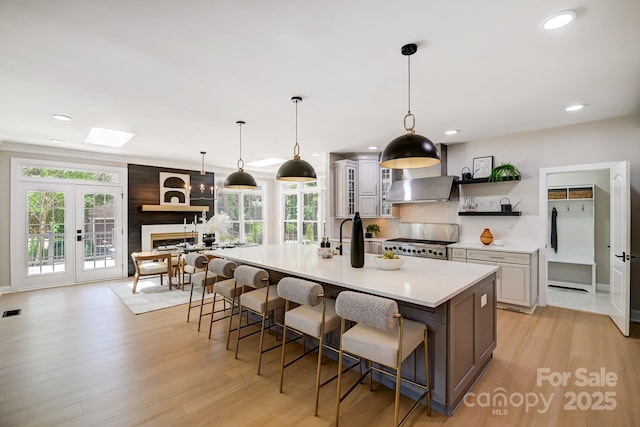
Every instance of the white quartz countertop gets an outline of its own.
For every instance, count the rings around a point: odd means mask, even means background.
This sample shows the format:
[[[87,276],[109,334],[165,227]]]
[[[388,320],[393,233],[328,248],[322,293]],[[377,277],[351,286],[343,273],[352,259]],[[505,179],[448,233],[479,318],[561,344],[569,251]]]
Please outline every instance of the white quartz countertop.
[[[534,244],[530,243],[520,243],[504,242],[504,245],[499,246],[494,244],[485,245],[480,242],[457,242],[446,246],[450,248],[474,249],[492,251],[499,251],[532,254],[538,251],[539,247]]]
[[[376,267],[373,254],[365,254],[365,263],[363,268],[351,268],[349,255],[326,259],[317,256],[317,247],[313,245],[285,244],[276,244],[253,247],[242,247],[211,251],[207,253],[238,262],[250,264],[349,289],[364,292],[434,308],[442,304],[497,271],[497,267],[488,265],[455,263],[450,261],[413,257],[405,257],[404,265],[400,270],[392,271],[381,270]]]

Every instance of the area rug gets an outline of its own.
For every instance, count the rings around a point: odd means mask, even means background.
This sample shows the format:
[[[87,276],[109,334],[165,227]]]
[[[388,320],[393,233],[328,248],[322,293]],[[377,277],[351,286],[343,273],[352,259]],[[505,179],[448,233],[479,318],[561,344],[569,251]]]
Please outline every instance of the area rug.
[[[160,287],[159,279],[151,279],[140,279],[138,282],[135,295],[131,292],[133,285],[133,281],[121,282],[110,285],[111,289],[130,310],[136,315],[188,303],[190,291],[188,285],[183,292],[179,287],[175,286],[170,291],[167,283]],[[194,288],[194,297],[201,297],[201,291],[199,287]]]

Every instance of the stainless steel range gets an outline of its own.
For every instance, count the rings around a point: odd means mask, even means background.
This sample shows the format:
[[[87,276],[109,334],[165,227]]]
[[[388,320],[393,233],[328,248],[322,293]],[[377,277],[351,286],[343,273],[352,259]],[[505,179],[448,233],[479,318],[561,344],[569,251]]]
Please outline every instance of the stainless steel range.
[[[406,223],[399,223],[399,237],[394,239],[390,239],[383,242],[383,252],[390,251],[398,255],[402,255],[441,259],[446,259],[447,255],[446,247],[449,244],[458,242],[459,230],[457,224]]]

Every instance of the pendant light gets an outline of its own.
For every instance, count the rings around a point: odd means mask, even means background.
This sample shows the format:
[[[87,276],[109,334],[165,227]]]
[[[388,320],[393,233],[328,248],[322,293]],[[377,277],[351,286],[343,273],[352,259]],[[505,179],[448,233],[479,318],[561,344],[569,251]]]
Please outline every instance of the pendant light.
[[[202,159],[202,164],[201,168],[200,175],[206,175],[205,166],[205,160],[204,155],[205,157],[206,153],[205,151],[201,151]]]
[[[244,161],[242,159],[242,133],[241,131],[242,125],[246,125],[244,121],[238,121],[235,123],[239,125],[240,133],[240,157],[237,163],[238,171],[234,172],[227,177],[224,182],[224,188],[235,189],[253,189],[258,188],[255,179],[248,173],[243,170],[244,165]]]
[[[291,98],[296,107],[296,124],[294,152],[293,159],[287,161],[281,165],[277,172],[276,179],[282,181],[305,182],[314,181],[317,179],[315,171],[311,164],[301,159],[299,155],[298,134],[298,103],[302,102],[302,98],[297,96]]]
[[[404,118],[404,125],[406,133],[390,142],[384,150],[381,159],[380,166],[393,169],[404,169],[430,167],[440,163],[440,154],[434,143],[425,137],[414,133],[415,117],[411,112],[410,101],[411,90],[410,83],[410,56],[417,52],[417,44],[408,44],[402,47],[401,51],[403,55],[407,56],[408,62],[408,112]],[[408,125],[409,119],[411,123]]]

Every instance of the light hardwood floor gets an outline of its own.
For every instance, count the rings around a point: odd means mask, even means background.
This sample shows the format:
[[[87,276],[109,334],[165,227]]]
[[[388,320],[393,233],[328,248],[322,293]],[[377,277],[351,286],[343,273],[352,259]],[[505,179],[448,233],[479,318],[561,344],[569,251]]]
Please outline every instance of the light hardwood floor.
[[[225,348],[226,322],[216,322],[212,341],[208,339],[206,329],[196,332],[197,321],[186,324],[186,305],[135,316],[123,305],[105,283],[58,288],[4,295],[0,299],[0,311],[21,307],[21,316],[0,319],[0,426],[120,426],[137,425],[160,426],[328,426],[334,424],[335,382],[321,389],[320,417],[312,417],[315,363],[313,356],[287,370],[284,394],[278,394],[279,370],[279,351],[265,354],[261,376],[255,375],[257,335],[242,342],[238,361]],[[407,424],[417,426],[640,426],[640,326],[633,324],[631,338],[624,338],[606,316],[555,308],[546,308],[530,315],[498,310],[498,341],[493,361],[466,401],[451,419],[434,411],[430,419],[423,411],[413,415]],[[393,418],[392,392],[382,386],[370,393],[367,385],[361,385],[342,407],[341,426],[390,426]],[[576,369],[613,372],[618,378],[616,386],[576,386]],[[566,385],[537,384],[537,368],[548,368],[551,373],[571,373]],[[528,409],[521,405],[520,396],[533,402],[533,393],[551,401],[547,409],[540,403]],[[502,392],[509,400],[505,406],[492,406],[490,401]],[[597,410],[591,407],[609,392],[601,407],[615,406],[614,410]],[[578,397],[575,410],[565,409],[573,392]],[[325,364],[327,373],[336,366],[330,361]]]

